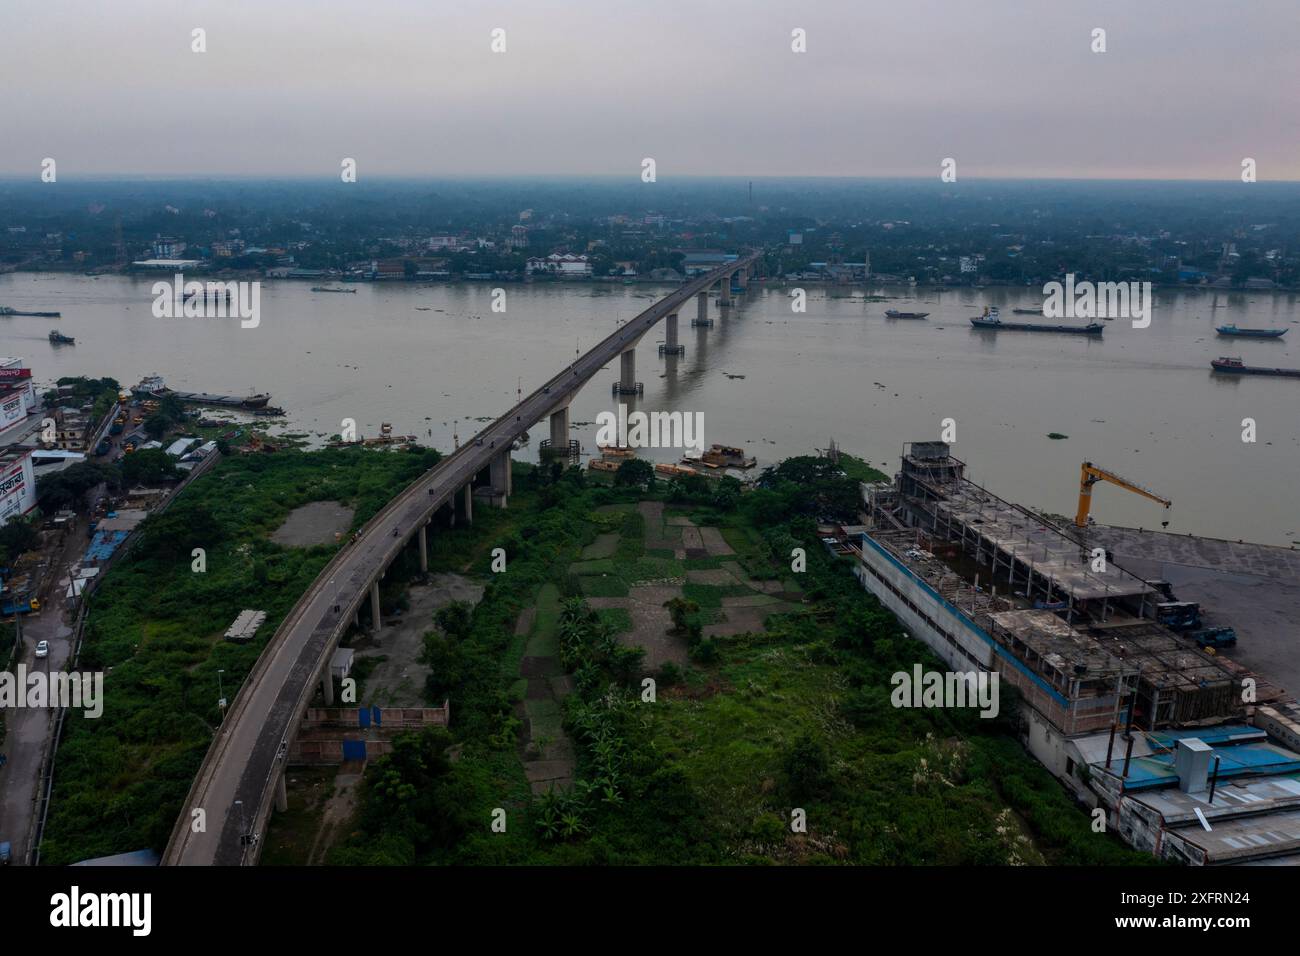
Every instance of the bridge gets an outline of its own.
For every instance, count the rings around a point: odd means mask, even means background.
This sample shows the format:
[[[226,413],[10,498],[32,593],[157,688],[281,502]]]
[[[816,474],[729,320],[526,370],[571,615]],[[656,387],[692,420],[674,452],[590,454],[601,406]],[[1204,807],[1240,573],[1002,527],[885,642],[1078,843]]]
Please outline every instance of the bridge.
[[[427,532],[433,517],[446,507],[450,521],[472,522],[475,498],[505,508],[511,491],[511,445],[534,424],[549,419],[551,452],[569,448],[569,406],[573,397],[605,366],[619,357],[620,374],[611,391],[617,395],[642,391],[635,372],[635,346],[660,320],[667,319],[663,351],[678,353],[678,314],[695,298],[699,324],[707,320],[709,291],[716,283],[720,307],[730,307],[733,275],[743,289],[761,254],[751,252],[690,281],[614,331],[407,487],[364,525],[353,542],[343,546],[282,621],[249,674],[211,744],[177,820],[162,859],[162,865],[255,865],[272,808],[286,810],[285,763],[302,717],[319,684],[327,706],[334,704],[330,659],[350,625],[360,622],[362,605],[369,598],[373,630],[381,629],[379,583],[390,565],[413,540],[418,541],[421,570],[427,570]],[[488,480],[475,487],[484,471]]]

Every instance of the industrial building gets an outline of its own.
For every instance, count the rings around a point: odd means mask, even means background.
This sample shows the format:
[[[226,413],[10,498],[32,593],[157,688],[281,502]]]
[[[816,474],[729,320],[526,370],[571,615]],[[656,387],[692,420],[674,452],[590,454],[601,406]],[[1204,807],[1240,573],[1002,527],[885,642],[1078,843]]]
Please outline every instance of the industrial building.
[[[995,671],[1021,695],[1020,727],[1026,747],[1086,805],[1103,807],[1128,843],[1164,857],[1202,865],[1300,856],[1300,711],[1274,686],[1157,622],[1158,610],[1172,599],[1164,582],[1142,580],[1042,516],[1000,498],[966,478],[966,467],[943,442],[914,442],[905,447],[895,482],[863,485],[869,525],[848,537],[856,576],[907,629],[955,671]],[[1202,828],[1201,817],[1221,819],[1214,840]]]

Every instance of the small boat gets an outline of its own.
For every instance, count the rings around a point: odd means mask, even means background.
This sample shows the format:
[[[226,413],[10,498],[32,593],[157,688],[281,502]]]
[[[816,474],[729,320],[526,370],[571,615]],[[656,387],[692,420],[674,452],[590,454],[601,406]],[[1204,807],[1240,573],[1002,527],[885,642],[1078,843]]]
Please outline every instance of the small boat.
[[[1216,332],[1222,336],[1257,338],[1279,338],[1286,333],[1288,329],[1256,328],[1244,328],[1231,324],[1216,327]]]
[[[318,287],[311,287],[311,291],[325,293],[348,293],[355,294],[357,290],[352,288],[340,288]]]
[[[75,338],[65,335],[55,330],[50,330],[49,335],[49,341],[53,344],[75,344]]]
[[[1059,325],[1028,323],[1006,323],[1001,321],[998,307],[986,307],[984,315],[970,319],[972,326],[979,330],[997,331],[1002,330],[1062,333],[1088,335],[1100,335],[1104,329],[1104,325],[1097,321],[1084,326]]]
[[[906,312],[893,309],[888,309],[883,313],[887,318],[896,319],[924,319],[930,314],[927,312]]]
[[[1043,312],[1041,308],[1034,309],[1014,308],[1012,313],[1016,314],[1033,315],[1042,316]]]
[[[55,311],[27,311],[19,310],[9,307],[0,306],[0,316],[18,316],[41,317],[61,317],[61,312]]]
[[[1245,365],[1240,357],[1221,357],[1211,361],[1212,369],[1217,372],[1229,374],[1243,374],[1300,378],[1300,369],[1259,367]]]
[[[183,298],[186,302],[196,299],[206,302],[221,302],[224,298],[224,302],[228,304],[231,302],[231,292],[228,287],[222,290],[210,289],[205,289],[201,291],[197,290],[188,291],[184,293]]]

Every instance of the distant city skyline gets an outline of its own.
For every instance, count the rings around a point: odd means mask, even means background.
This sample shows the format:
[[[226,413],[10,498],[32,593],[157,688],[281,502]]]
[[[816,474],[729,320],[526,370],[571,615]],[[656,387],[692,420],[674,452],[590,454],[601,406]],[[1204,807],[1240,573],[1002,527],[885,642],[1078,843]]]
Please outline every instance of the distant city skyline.
[[[130,0],[110,4],[8,0],[0,9],[0,70],[6,92],[0,107],[0,176],[38,177],[43,158],[56,159],[60,181],[110,176],[336,178],[343,158],[355,158],[359,177],[622,176],[640,180],[642,158],[653,157],[660,182],[673,176],[936,178],[945,157],[955,159],[958,179],[1177,179],[1240,181],[1242,159],[1255,159],[1259,181],[1300,180],[1300,131],[1293,94],[1300,82],[1300,26],[1293,0],[1261,0],[1241,9],[1201,0],[1130,3],[1108,0],[1068,9],[1030,0],[999,0],[977,5],[927,0],[890,4],[828,0],[808,9],[774,0],[712,3],[474,3],[225,0],[175,6]],[[791,52],[791,31],[806,30],[807,53]],[[191,52],[192,29],[205,29],[207,53]],[[1106,30],[1106,53],[1092,52],[1094,28]],[[505,53],[491,52],[492,30],[505,30]]]

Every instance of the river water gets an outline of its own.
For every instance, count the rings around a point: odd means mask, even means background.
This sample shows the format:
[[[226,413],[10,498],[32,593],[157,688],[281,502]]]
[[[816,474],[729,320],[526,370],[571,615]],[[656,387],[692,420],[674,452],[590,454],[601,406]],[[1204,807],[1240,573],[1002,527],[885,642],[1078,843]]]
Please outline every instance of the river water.
[[[711,302],[714,329],[690,328],[694,303],[681,315],[682,360],[659,359],[652,334],[637,349],[637,378],[645,384],[644,397],[622,399],[632,409],[702,412],[705,442],[742,445],[762,463],[824,447],[831,439],[893,475],[904,441],[939,439],[945,418],[955,420],[955,454],[968,463],[969,475],[1006,499],[1073,515],[1081,460],[1092,461],[1172,499],[1168,530],[1278,544],[1300,541],[1300,380],[1213,375],[1208,362],[1219,355],[1241,355],[1248,364],[1300,367],[1300,330],[1277,342],[1218,338],[1214,325],[1294,326],[1300,323],[1295,294],[1158,291],[1150,328],[1138,331],[1125,319],[1108,322],[1102,340],[1066,335],[974,331],[967,321],[987,303],[1009,310],[1042,306],[1039,289],[875,290],[896,298],[870,303],[858,292],[809,288],[806,313],[794,314],[787,289],[754,289],[725,315]],[[259,327],[244,330],[237,319],[154,318],[151,279],[18,273],[0,276],[0,305],[64,313],[61,319],[0,317],[0,353],[27,358],[39,385],[67,375],[112,376],[127,386],[154,372],[176,389],[229,393],[268,391],[289,414],[283,432],[305,432],[319,442],[353,418],[362,435],[377,435],[381,422],[443,450],[513,404],[519,388],[530,391],[665,291],[646,286],[508,285],[505,313],[491,311],[491,285],[362,284],[355,295],[312,293],[308,282],[264,282]],[[1161,506],[1103,482],[1093,495],[1093,516],[1109,524],[1160,527]],[[615,362],[574,400],[571,417],[578,424],[614,408]],[[888,307],[930,312],[926,321],[886,320]],[[594,449],[596,429],[593,423],[572,430],[588,452]],[[52,346],[46,337],[52,325],[76,339],[76,346]],[[1244,418],[1255,419],[1257,442],[1242,442]],[[645,457],[673,461],[672,451],[650,451]],[[549,434],[541,424],[532,431],[532,445]]]

